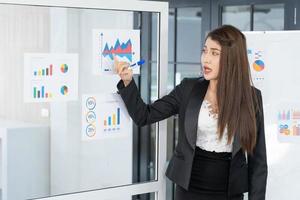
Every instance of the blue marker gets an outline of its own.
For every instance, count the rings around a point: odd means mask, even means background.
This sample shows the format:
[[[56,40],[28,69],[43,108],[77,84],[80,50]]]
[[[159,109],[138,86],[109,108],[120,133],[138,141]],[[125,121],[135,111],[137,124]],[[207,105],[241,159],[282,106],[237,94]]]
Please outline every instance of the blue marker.
[[[131,69],[137,66],[140,66],[145,63],[145,60],[143,59],[133,64],[131,64],[129,68]]]

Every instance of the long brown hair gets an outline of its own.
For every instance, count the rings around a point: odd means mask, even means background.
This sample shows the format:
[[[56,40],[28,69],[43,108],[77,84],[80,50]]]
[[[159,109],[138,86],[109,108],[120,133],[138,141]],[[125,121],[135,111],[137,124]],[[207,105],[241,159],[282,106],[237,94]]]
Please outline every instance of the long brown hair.
[[[258,107],[258,99],[253,87],[251,85],[252,82],[247,54],[246,40],[244,34],[236,28],[230,25],[224,25],[209,33],[206,38],[208,37],[217,42],[221,45],[220,66],[218,77],[217,92],[217,103],[219,112],[218,115],[218,132],[221,139],[222,135],[227,124],[228,142],[232,141],[235,134],[240,141],[242,149],[247,152],[252,153],[256,143],[257,132],[256,119],[256,114]]]

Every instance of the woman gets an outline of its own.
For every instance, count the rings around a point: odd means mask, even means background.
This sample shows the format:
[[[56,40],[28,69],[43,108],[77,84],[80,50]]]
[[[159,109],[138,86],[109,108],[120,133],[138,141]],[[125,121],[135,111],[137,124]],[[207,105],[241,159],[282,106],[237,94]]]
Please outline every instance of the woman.
[[[167,177],[176,183],[176,200],[208,200],[243,199],[243,193],[248,192],[249,200],[264,200],[265,196],[267,176],[267,165],[264,128],[264,122],[261,91],[251,85],[251,80],[248,62],[245,36],[235,27],[228,25],[224,25],[214,30],[207,35],[201,57],[201,62],[203,70],[203,77],[197,78],[186,78],[167,95],[147,106],[141,99],[137,88],[132,78],[132,72],[128,67],[127,63],[115,61],[115,65],[122,80],[117,85],[120,94],[125,103],[130,115],[137,125],[141,126],[159,121],[175,114],[179,114],[179,135],[178,142],[166,173]]]

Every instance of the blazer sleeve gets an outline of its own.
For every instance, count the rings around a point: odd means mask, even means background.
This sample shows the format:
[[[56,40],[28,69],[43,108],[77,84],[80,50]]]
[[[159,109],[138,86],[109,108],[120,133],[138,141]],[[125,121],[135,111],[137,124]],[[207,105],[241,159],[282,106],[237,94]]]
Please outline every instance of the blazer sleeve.
[[[151,104],[145,104],[140,95],[134,80],[131,81],[130,84],[125,87],[122,80],[117,84],[118,92],[121,96],[133,121],[139,126],[143,126],[149,124],[165,119],[173,115],[178,113],[182,101],[183,95],[183,88],[185,80],[184,80],[177,86],[167,95],[157,100]]]
[[[258,103],[261,110],[257,115],[257,125],[258,123],[257,130],[257,143],[252,155],[248,155],[249,179],[249,200],[265,200],[266,189],[268,169],[267,164],[266,148],[265,139],[264,120],[263,107],[262,96],[260,91],[258,89]]]

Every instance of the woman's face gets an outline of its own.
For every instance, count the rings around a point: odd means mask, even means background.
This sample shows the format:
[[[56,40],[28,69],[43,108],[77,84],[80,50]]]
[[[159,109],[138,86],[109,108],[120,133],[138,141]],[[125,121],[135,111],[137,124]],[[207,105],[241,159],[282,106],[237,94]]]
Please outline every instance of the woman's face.
[[[201,56],[201,61],[203,72],[204,78],[207,80],[217,80],[219,69],[220,61],[221,47],[218,42],[215,41],[208,37],[203,48]]]

